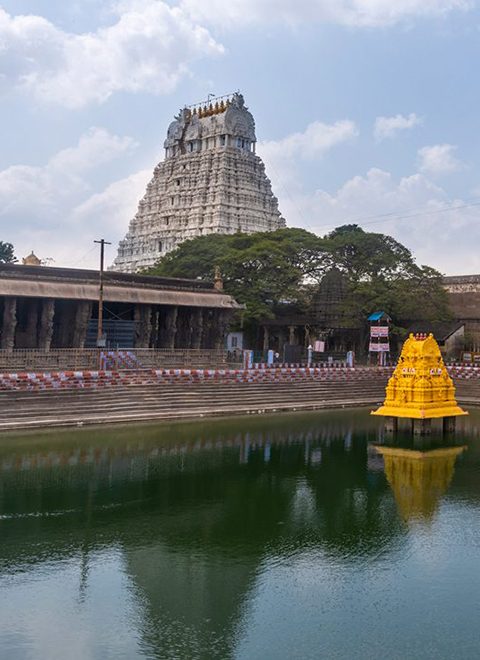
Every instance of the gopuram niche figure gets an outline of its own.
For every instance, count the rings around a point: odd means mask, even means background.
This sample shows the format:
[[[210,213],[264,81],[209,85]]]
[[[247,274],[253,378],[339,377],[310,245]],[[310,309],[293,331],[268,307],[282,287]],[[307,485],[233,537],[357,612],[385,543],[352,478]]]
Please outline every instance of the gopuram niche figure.
[[[169,127],[165,144],[165,159],[156,166],[152,178],[124,239],[120,241],[117,256],[111,269],[131,273],[150,266],[185,240],[212,233],[231,234],[238,232],[272,231],[285,226],[262,161],[255,153],[256,138],[254,118],[246,106],[242,94],[236,93],[229,97],[215,98],[199,105],[181,109]]]
[[[431,432],[431,419],[443,419],[443,431],[454,431],[456,417],[469,414],[459,407],[455,399],[455,388],[446,368],[438,345],[432,334],[411,334],[404,344],[398,363],[386,388],[386,398],[382,407],[370,414],[387,417],[386,430],[397,430],[398,418],[411,419],[414,433],[424,434]]]

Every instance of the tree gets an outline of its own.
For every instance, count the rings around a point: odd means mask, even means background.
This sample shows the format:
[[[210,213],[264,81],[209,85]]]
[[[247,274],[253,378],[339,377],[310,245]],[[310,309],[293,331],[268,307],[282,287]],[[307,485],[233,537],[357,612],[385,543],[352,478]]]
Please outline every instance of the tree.
[[[348,292],[343,303],[350,309],[350,314],[356,324],[363,318],[376,309],[382,309],[398,321],[403,323],[418,319],[429,320],[446,320],[449,314],[447,294],[442,285],[442,276],[438,271],[427,266],[418,266],[409,250],[390,236],[382,234],[365,232],[356,225],[346,225],[335,230],[326,237],[325,245],[331,252],[336,268],[345,275],[349,283]]]
[[[345,325],[359,330],[360,348],[365,349],[368,342],[367,332],[368,328],[367,317],[372,311],[381,310],[387,312],[392,319],[394,331],[401,336],[411,323],[419,320],[427,322],[450,320],[450,314],[447,294],[442,284],[442,276],[438,271],[427,266],[418,266],[409,250],[391,237],[383,234],[365,232],[356,225],[346,225],[335,230],[326,237],[326,245],[331,252],[338,270],[347,278],[348,284],[340,305]]]
[[[326,236],[325,246],[331,251],[334,258],[336,268],[347,274],[350,279],[358,281],[367,279],[384,278],[389,279],[408,276],[415,266],[413,256],[409,250],[390,236],[378,233],[366,232],[356,225],[343,225]]]
[[[323,248],[323,240],[305,230],[292,228],[268,232],[226,235],[214,234],[196,238],[185,242],[163,258],[148,272],[152,274],[177,277],[212,279],[215,266],[219,266],[223,277],[225,290],[246,306],[245,320],[251,321],[274,317],[274,310],[283,303],[303,301],[305,279],[319,282],[330,265],[330,255]]]
[[[17,261],[14,254],[14,249],[13,244],[0,241],[0,263],[13,263]]]
[[[212,279],[215,266],[219,266],[223,276],[225,290],[246,306],[244,320],[252,325],[288,312],[292,316],[310,316],[319,327],[328,327],[329,318],[333,320],[332,328],[344,327],[357,331],[362,346],[366,345],[368,324],[367,317],[373,311],[381,309],[391,316],[396,327],[404,328],[416,320],[444,320],[449,317],[447,295],[443,288],[440,273],[427,266],[417,266],[409,249],[388,235],[366,232],[356,225],[344,225],[322,238],[302,229],[286,228],[271,232],[226,235],[214,234],[196,238],[185,242],[163,258],[148,273],[176,277]],[[339,300],[334,299],[337,291]]]

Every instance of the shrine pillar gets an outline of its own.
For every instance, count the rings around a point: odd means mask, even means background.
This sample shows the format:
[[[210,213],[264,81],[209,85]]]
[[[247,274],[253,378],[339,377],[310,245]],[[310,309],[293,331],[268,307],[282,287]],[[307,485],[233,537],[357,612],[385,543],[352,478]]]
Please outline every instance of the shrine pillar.
[[[72,347],[77,348],[84,348],[88,327],[92,312],[93,303],[90,301],[79,301],[75,313],[74,328],[72,340]]]
[[[13,350],[15,343],[15,333],[17,322],[17,299],[15,298],[6,297],[4,300],[4,307],[2,325],[1,348],[9,351]]]
[[[55,302],[53,299],[43,299],[41,307],[40,318],[38,332],[38,347],[40,350],[49,351],[51,346],[53,336],[54,326]]]
[[[200,349],[202,345],[203,331],[203,321],[204,323],[203,308],[196,308],[192,310],[190,318],[191,318],[192,329],[191,342],[191,348],[196,349]]]
[[[163,320],[163,333],[162,348],[173,349],[175,345],[175,341],[177,330],[178,306],[171,306],[166,309],[165,314]]]
[[[136,304],[134,312],[135,330],[135,340],[134,344],[136,348],[149,348],[152,334],[152,307],[149,305]]]

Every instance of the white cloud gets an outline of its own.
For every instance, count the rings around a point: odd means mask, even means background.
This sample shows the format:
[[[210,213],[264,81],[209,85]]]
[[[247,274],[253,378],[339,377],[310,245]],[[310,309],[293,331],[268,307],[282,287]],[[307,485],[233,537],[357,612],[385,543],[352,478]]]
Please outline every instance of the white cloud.
[[[134,217],[139,201],[144,196],[148,181],[152,178],[152,169],[148,168],[139,171],[121,180],[113,182],[102,191],[94,194],[73,209],[72,214],[73,219],[83,225],[94,226],[101,220],[103,230],[108,232],[109,236],[118,240],[125,235],[128,225],[128,221]]]
[[[448,274],[478,273],[478,259],[471,245],[480,242],[480,210],[478,206],[466,204],[463,200],[450,198],[446,191],[431,181],[421,172],[397,179],[389,172],[373,168],[364,176],[354,176],[333,193],[320,189],[311,194],[303,192],[290,196],[279,195],[282,211],[290,226],[303,226],[309,230],[322,235],[339,225],[355,223],[361,225],[365,230],[390,234],[412,250],[418,262],[433,266]]]
[[[92,128],[80,138],[77,145],[60,151],[43,166],[15,165],[0,172],[0,225],[3,239],[14,244],[17,256],[23,256],[32,249],[42,258],[53,257],[57,265],[71,265],[89,249],[92,240],[104,231],[107,237],[115,233],[114,240],[124,231],[129,218],[133,213],[146,179],[140,173],[108,186],[102,194],[96,192],[92,181],[101,166],[111,162],[134,149],[137,143],[129,137],[119,137],[99,128]],[[120,223],[116,229],[115,220]]]
[[[379,27],[393,25],[397,23],[423,17],[442,17],[455,10],[469,10],[474,4],[473,0],[298,0],[294,3],[288,0],[209,0],[180,0],[180,6],[190,13],[194,19],[228,27],[244,24],[267,23],[277,22],[298,25],[313,22],[326,22],[358,27]]]
[[[426,146],[418,150],[418,162],[420,171],[434,175],[438,175],[450,173],[460,169],[463,165],[455,156],[456,147],[449,144],[439,144],[441,145]]]
[[[340,120],[332,124],[327,124],[317,121],[308,125],[305,131],[293,133],[279,140],[258,142],[257,152],[265,163],[267,173],[271,176],[272,172],[282,186],[286,181],[291,186],[299,184],[297,168],[299,161],[306,160],[312,160],[320,158],[331,149],[342,143],[353,139],[359,134],[354,122],[350,120]]]
[[[389,117],[377,117],[375,121],[374,130],[374,136],[377,142],[387,138],[392,138],[400,131],[410,129],[422,123],[422,119],[418,117],[415,113],[410,113],[407,117],[400,114]]]
[[[40,100],[60,104],[70,108],[80,108],[91,102],[101,103],[118,91],[135,92],[146,91],[158,94],[170,93],[182,78],[189,74],[189,64],[198,58],[221,54],[223,49],[203,26],[194,23],[179,7],[170,7],[160,0],[138,0],[116,4],[116,21],[112,26],[99,28],[94,32],[74,34],[63,31],[44,18],[32,15],[12,16],[0,8],[0,84],[7,88],[14,87],[31,93]]]

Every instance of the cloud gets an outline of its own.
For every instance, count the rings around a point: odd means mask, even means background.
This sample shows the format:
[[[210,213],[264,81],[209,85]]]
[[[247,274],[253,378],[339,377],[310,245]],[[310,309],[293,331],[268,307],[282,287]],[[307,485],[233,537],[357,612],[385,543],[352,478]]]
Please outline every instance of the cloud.
[[[290,187],[299,183],[296,179],[298,175],[297,168],[300,161],[310,161],[320,158],[335,146],[353,139],[358,135],[357,127],[353,121],[345,119],[329,124],[316,121],[308,125],[305,131],[293,133],[279,140],[258,142],[257,150],[266,165],[267,174],[273,172],[282,185],[288,181]]]
[[[42,258],[53,257],[57,265],[74,265],[75,260],[86,252],[97,234],[105,232],[107,238],[116,232],[115,238],[124,230],[129,218],[134,212],[133,196],[137,203],[146,180],[140,173],[108,186],[103,193],[97,193],[93,182],[99,169],[135,149],[137,145],[132,138],[113,135],[101,128],[92,128],[83,135],[75,146],[59,151],[44,166],[15,165],[0,172],[0,223],[3,239],[14,244],[17,256],[22,256],[32,249]]]
[[[460,199],[452,199],[445,190],[434,183],[424,173],[417,173],[397,179],[389,172],[373,167],[363,176],[356,176],[347,181],[334,192],[319,189],[311,193],[303,192],[290,196],[284,196],[279,188],[280,206],[289,226],[303,226],[309,230],[322,235],[342,224],[357,223],[366,230],[390,234],[412,250],[418,262],[433,266],[448,274],[478,273],[478,260],[471,246],[480,241],[480,207]]]
[[[450,173],[461,169],[462,164],[455,156],[456,147],[449,144],[439,144],[441,145],[426,146],[418,150],[418,162],[420,171],[434,175],[438,175]]]
[[[380,141],[387,138],[392,138],[400,131],[410,129],[422,123],[422,119],[418,117],[415,113],[410,113],[407,117],[400,114],[390,117],[377,117],[375,121],[374,130],[374,136],[376,141]]]
[[[195,23],[178,7],[171,7],[160,0],[133,0],[115,5],[115,21],[111,26],[99,28],[94,32],[76,34],[65,32],[44,18],[32,15],[12,16],[0,8],[0,86],[7,89],[13,87],[32,94],[41,101],[56,103],[69,108],[80,108],[90,103],[103,103],[115,92],[150,92],[156,94],[165,94],[173,91],[181,79],[189,74],[189,65],[198,58],[221,54],[223,49],[204,27]]]
[[[125,178],[109,184],[103,191],[94,194],[73,209],[72,214],[73,219],[83,225],[95,226],[101,218],[104,234],[107,230],[110,237],[114,236],[116,240],[123,237],[126,232],[129,220],[133,218],[137,209],[139,201],[145,193],[148,181],[152,178],[152,169],[148,168],[139,171]]]
[[[313,22],[324,22],[356,27],[384,27],[419,18],[442,17],[456,10],[468,10],[474,6],[473,0],[300,0],[292,4],[291,0],[212,0],[180,0],[180,6],[190,13],[195,20],[227,27],[259,23],[284,23],[296,26]]]

